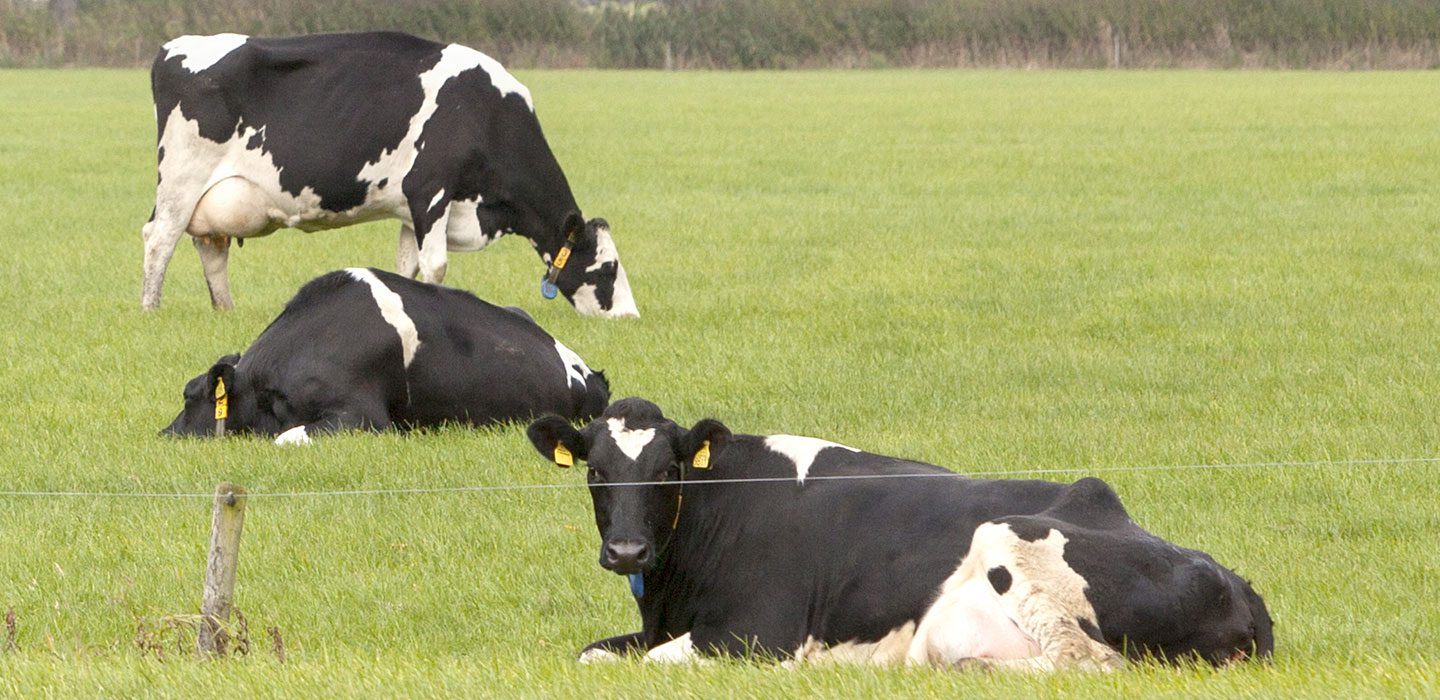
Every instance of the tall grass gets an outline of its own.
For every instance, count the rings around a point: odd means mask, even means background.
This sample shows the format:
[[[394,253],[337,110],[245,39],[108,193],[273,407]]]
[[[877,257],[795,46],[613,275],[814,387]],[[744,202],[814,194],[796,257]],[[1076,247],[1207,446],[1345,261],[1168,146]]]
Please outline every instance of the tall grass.
[[[99,65],[143,65],[163,41],[178,34],[228,31],[268,35],[389,28],[476,46],[517,67],[757,68],[891,66],[1421,68],[1440,66],[1440,4],[1429,0],[833,0],[674,0],[580,3],[570,0],[315,0],[62,0],[0,0],[0,66]]]

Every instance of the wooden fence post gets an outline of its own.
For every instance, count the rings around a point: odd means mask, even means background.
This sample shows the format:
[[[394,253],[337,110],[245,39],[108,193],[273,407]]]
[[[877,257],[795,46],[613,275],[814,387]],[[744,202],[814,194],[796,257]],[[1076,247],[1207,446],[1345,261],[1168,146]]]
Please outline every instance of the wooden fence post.
[[[222,625],[229,622],[231,616],[241,534],[246,501],[246,491],[242,487],[223,481],[217,487],[212,514],[212,526],[201,611],[202,617],[197,636],[198,651],[205,656],[225,656],[230,636]]]

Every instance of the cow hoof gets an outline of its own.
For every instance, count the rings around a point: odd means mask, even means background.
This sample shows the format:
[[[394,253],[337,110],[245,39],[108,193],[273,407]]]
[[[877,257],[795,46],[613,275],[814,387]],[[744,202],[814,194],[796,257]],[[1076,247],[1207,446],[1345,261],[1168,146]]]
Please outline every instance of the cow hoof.
[[[583,650],[578,658],[578,663],[585,665],[600,663],[611,663],[620,660],[620,656],[610,651],[599,648],[591,648]]]
[[[313,443],[305,430],[305,426],[301,425],[290,429],[280,434],[275,440],[275,445],[299,445],[303,444],[307,445]]]

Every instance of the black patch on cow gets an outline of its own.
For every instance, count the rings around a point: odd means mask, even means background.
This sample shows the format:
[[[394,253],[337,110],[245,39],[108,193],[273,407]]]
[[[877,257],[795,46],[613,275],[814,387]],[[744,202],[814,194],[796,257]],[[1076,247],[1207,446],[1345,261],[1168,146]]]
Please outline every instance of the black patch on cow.
[[[438,63],[443,45],[400,33],[375,32],[282,38],[251,38],[204,71],[194,75],[182,66],[183,55],[166,60],[163,49],[151,70],[160,136],[170,113],[178,103],[184,117],[198,122],[201,137],[218,142],[228,141],[242,128],[264,129],[264,139],[250,139],[246,146],[270,155],[279,171],[282,190],[297,196],[307,187],[314,189],[324,209],[341,213],[365,202],[368,183],[355,177],[362,167],[398,146],[425,97],[418,76]]]
[[[998,566],[990,569],[987,573],[987,578],[997,594],[1003,595],[1008,591],[1013,582],[1012,576],[1008,570],[1002,566]]]
[[[1100,643],[1105,644],[1106,642],[1099,628],[1087,618],[1081,617],[1076,617],[1077,624],[1085,634],[1093,640]]]
[[[474,348],[474,344],[469,330],[462,326],[454,323],[446,323],[444,326],[447,338],[453,346],[457,354],[465,357],[469,357],[473,356]]]
[[[1049,536],[1051,529],[1047,524],[1030,519],[1002,519],[1001,522],[1005,523],[1019,538],[1027,542],[1033,542],[1042,540]]]
[[[258,131],[251,136],[246,145],[247,150],[255,150],[261,147],[264,140],[263,133]]]
[[[385,188],[388,183],[388,178],[381,178],[376,184],[376,189],[381,189]]]

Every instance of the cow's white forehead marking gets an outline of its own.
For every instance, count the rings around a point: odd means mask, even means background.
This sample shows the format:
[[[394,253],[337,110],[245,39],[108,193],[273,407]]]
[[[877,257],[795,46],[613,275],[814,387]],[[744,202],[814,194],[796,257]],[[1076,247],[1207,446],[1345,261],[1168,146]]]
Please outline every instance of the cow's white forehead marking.
[[[608,262],[618,262],[618,252],[607,227],[600,227],[597,232],[597,245],[595,262],[585,268],[585,272],[593,272],[599,270],[602,265]]]
[[[654,438],[656,432],[654,428],[635,430],[627,428],[624,418],[609,418],[607,422],[612,438],[623,453],[632,460],[637,459],[643,450]]]
[[[384,285],[382,281],[367,268],[347,268],[346,272],[353,278],[367,285],[385,321],[395,329],[402,345],[403,363],[406,368],[411,364],[421,343],[418,337],[418,331],[412,320],[404,310],[401,297]]]
[[[287,445],[310,444],[312,441],[307,432],[304,425],[300,425],[287,430],[279,435],[275,440],[275,445]]]
[[[858,449],[816,438],[781,434],[769,436],[765,439],[766,447],[787,457],[795,464],[798,482],[803,483],[818,453],[824,449],[834,447],[859,452]]]
[[[583,389],[586,383],[586,378],[591,372],[583,359],[556,339],[555,348],[564,366],[568,381],[579,385]]]
[[[457,44],[449,44],[442,52],[441,64],[450,64],[455,67],[454,73],[478,66],[488,73],[492,83],[501,93],[502,97],[507,94],[519,94],[533,112],[533,103],[529,90],[515,78],[497,61],[491,57],[474,49]]]
[[[597,249],[595,262],[585,268],[586,272],[597,272],[605,263],[614,262],[617,267],[610,309],[603,309],[594,293],[595,285],[584,285],[576,292],[575,299],[576,308],[586,315],[599,315],[609,317],[639,317],[638,307],[635,302],[625,269],[619,262],[618,251],[607,226],[597,230]],[[582,299],[581,290],[585,291],[584,302],[586,306],[581,308]]]
[[[183,57],[181,63],[182,67],[194,73],[207,69],[247,41],[249,36],[233,33],[224,33],[211,36],[185,35],[171,40],[162,46],[166,51],[166,61],[178,55]]]

